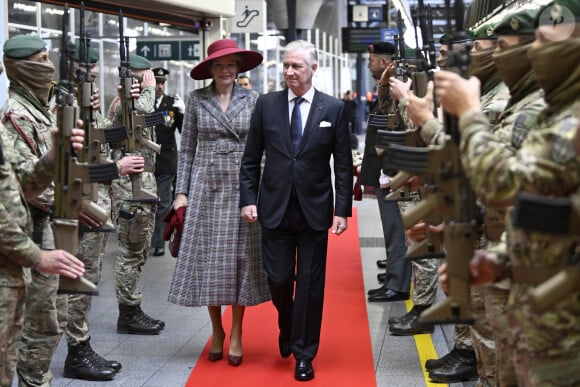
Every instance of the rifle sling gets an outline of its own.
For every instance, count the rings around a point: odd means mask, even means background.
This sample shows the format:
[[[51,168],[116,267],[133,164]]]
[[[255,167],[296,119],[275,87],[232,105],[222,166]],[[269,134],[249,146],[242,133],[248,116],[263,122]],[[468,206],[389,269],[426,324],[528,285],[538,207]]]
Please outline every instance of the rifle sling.
[[[385,162],[389,167],[398,170],[412,173],[425,174],[427,170],[427,162],[430,150],[427,148],[421,148],[397,145],[398,144],[389,144],[388,151]]]

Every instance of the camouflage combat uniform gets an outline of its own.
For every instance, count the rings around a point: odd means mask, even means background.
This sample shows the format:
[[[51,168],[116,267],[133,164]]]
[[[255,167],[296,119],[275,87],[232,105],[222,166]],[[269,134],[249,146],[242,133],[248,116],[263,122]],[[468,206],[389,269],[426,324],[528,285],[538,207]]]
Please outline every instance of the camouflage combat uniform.
[[[50,370],[50,361],[59,341],[56,300],[59,280],[58,275],[41,273],[31,269],[31,281],[27,285],[26,305],[22,338],[18,358],[18,372],[20,383],[24,385],[48,385],[52,377]],[[32,163],[47,153],[52,145],[50,129],[55,125],[56,118],[48,109],[43,107],[33,95],[21,87],[12,84],[9,91],[9,98],[0,113],[3,118],[4,124],[12,139],[15,151]],[[43,193],[29,200],[34,225],[33,240],[44,249],[55,249],[49,215],[54,199],[53,182]]]
[[[486,124],[486,128],[489,132],[508,103],[509,95],[509,90],[501,80],[498,75],[494,74],[482,87],[482,95],[480,100],[482,113],[487,119]],[[443,126],[437,119],[431,119],[421,128],[421,136],[427,144],[443,144],[445,140],[445,134]],[[461,349],[469,349],[473,348],[473,344],[470,332],[472,328],[468,325],[458,324],[455,327],[455,335],[454,339],[456,348]],[[479,318],[481,322],[485,318],[483,294],[481,289],[473,288],[471,294],[472,303],[471,308],[475,310],[474,318]],[[491,337],[487,342],[488,346],[492,345],[492,341]]]
[[[577,69],[564,81],[561,87],[546,93],[547,109],[542,113],[538,123],[528,134],[519,151],[503,143],[483,129],[486,118],[480,113],[471,113],[461,118],[463,163],[472,179],[475,190],[488,205],[504,205],[513,201],[515,194],[521,190],[557,197],[570,195],[578,189],[580,183],[579,162],[571,143],[579,127],[579,119],[572,114],[573,105],[579,101],[580,76]],[[520,385],[577,385],[580,381],[580,369],[577,365],[580,354],[580,293],[576,291],[564,298],[551,309],[543,313],[537,313],[531,308],[529,292],[535,285],[520,279],[511,286],[507,307],[510,330],[510,345],[513,351],[516,374]],[[578,245],[578,240],[571,236],[559,236],[515,229],[508,223],[509,262],[514,273],[534,269],[547,275],[571,264],[572,253]],[[545,46],[568,44],[568,54],[577,57],[580,37],[563,43],[550,43]]]
[[[130,176],[122,176],[112,183],[112,211],[113,221],[117,223],[118,251],[116,269],[116,295],[119,305],[137,306],[141,304],[141,295],[138,286],[141,270],[149,254],[149,249],[155,221],[156,203],[152,202],[143,203],[137,202],[132,202],[132,188]],[[142,187],[150,192],[157,193],[157,188],[153,168],[155,164],[155,153],[145,147],[142,151],[145,162],[145,170],[142,174]],[[141,92],[140,98],[135,101],[135,109],[140,113],[150,113],[154,111],[154,100],[155,96],[153,87],[146,87]],[[110,107],[108,116],[116,127],[121,125],[121,113],[119,99],[115,99]],[[144,128],[143,136],[155,142],[155,133],[154,128]],[[119,216],[121,210],[135,214],[132,219],[126,219]]]
[[[0,123],[0,264],[0,386],[10,386],[16,369],[17,359],[17,349],[20,343],[25,301],[25,282],[30,280],[30,271],[24,268],[34,267],[41,260],[41,248],[35,244],[29,236],[32,230],[32,222],[25,200],[25,195],[29,196],[42,191],[52,180],[55,165],[50,165],[43,159],[34,165],[31,173],[26,172],[31,166],[28,160],[22,159],[12,147],[13,138],[6,130]],[[17,169],[19,172],[18,181],[15,173]]]

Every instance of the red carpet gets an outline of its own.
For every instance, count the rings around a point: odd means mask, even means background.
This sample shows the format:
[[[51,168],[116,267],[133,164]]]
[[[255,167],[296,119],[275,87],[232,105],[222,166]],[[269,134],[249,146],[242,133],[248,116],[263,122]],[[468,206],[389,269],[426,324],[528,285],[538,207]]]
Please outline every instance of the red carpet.
[[[209,340],[186,384],[189,387],[207,386],[264,387],[287,386],[323,386],[342,387],[362,386],[369,387],[376,386],[376,381],[367,316],[360,252],[356,212],[355,207],[353,217],[349,221],[349,230],[338,238],[330,233],[327,269],[327,275],[321,341],[318,354],[313,363],[315,371],[315,379],[308,382],[299,382],[294,379],[295,360],[292,356],[284,360],[279,354],[277,339],[278,335],[276,311],[272,304],[268,303],[245,309],[243,345],[244,352],[243,363],[238,367],[231,367],[227,361],[228,340],[224,346],[224,359],[217,362],[208,361]],[[227,308],[224,314],[224,324],[226,328],[226,336],[231,323],[231,308]]]

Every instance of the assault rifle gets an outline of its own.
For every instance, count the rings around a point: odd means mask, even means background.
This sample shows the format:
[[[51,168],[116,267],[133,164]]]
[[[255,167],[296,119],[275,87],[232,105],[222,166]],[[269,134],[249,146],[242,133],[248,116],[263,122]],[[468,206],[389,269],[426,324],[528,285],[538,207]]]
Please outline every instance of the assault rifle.
[[[80,3],[80,35],[78,51],[79,64],[75,71],[76,79],[77,100],[79,104],[80,115],[85,131],[85,144],[82,150],[78,152],[78,161],[82,163],[100,164],[100,170],[110,176],[111,180],[119,177],[117,165],[101,154],[101,145],[107,142],[118,142],[127,138],[126,130],[119,128],[101,129],[97,128],[91,101],[95,87],[94,78],[91,72],[90,53],[90,39],[85,32],[84,19],[84,2]],[[93,204],[98,202],[98,182],[83,182],[83,206],[93,206],[96,219],[103,227],[96,229],[87,229],[83,231],[100,231],[113,232],[115,228],[108,213],[100,207]]]
[[[146,114],[137,113],[134,104],[134,100],[131,94],[131,90],[135,77],[131,72],[131,68],[128,54],[129,50],[129,38],[124,36],[123,29],[123,15],[121,10],[119,16],[120,52],[120,58],[119,75],[121,87],[121,94],[120,101],[122,108],[122,118],[124,127],[129,135],[124,144],[124,151],[125,155],[133,155],[141,156],[144,147],[160,154],[161,146],[143,136],[144,129],[149,127],[152,128],[157,125],[161,125],[165,123],[162,112]],[[142,187],[142,173],[130,175],[132,186],[132,201],[137,202],[156,202],[159,200],[157,194],[149,191]],[[146,165],[146,168],[153,169],[153,165]]]
[[[570,197],[566,198],[550,198],[526,192],[521,192],[517,195],[512,219],[514,227],[532,231],[554,234],[580,236],[580,191]],[[554,306],[557,302],[569,295],[580,290],[580,251],[577,250],[571,260],[571,265],[567,266],[549,279],[538,286],[531,291],[531,300],[537,312],[542,313]]]
[[[74,86],[72,80],[71,52],[67,36],[68,16],[68,7],[65,7],[63,18],[62,43],[60,61],[60,79],[56,87],[57,117],[57,125],[59,129],[54,146],[56,158],[55,176],[54,219],[52,225],[56,248],[65,250],[76,256],[78,248],[78,217],[81,210],[93,219],[98,219],[100,208],[90,200],[83,200],[83,187],[85,183],[110,181],[113,177],[108,168],[101,165],[91,165],[79,162],[70,142],[70,137],[79,117],[77,102],[73,92]],[[98,294],[96,285],[82,277],[71,279],[60,275],[60,280],[58,292],[66,294]]]

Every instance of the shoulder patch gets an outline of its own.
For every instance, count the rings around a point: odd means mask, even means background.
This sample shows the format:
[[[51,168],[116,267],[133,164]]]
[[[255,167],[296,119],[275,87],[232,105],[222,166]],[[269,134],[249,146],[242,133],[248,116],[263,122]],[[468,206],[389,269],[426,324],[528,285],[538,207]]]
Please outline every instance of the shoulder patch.
[[[527,136],[530,128],[525,125],[527,117],[527,113],[520,113],[516,119],[513,125],[512,132],[512,146],[516,149],[521,148],[522,143]]]
[[[579,122],[575,117],[566,117],[560,124],[554,134],[554,141],[552,151],[552,159],[559,164],[564,164],[575,158],[576,154],[573,143],[574,137],[578,128]]]

